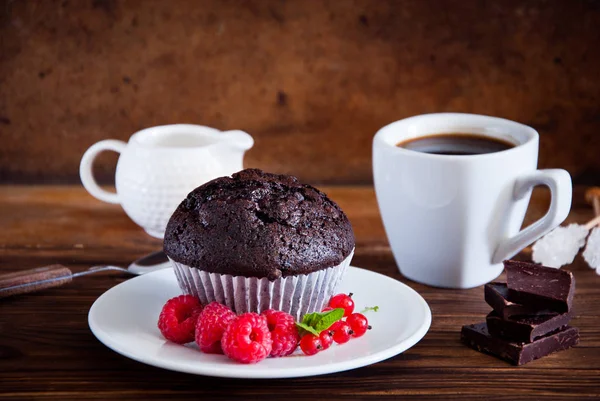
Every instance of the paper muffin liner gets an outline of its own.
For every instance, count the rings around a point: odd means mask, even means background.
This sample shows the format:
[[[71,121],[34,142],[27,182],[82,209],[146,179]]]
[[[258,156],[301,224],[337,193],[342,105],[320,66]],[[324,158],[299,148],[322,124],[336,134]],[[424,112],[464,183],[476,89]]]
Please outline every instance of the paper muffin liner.
[[[297,320],[307,313],[322,310],[335,291],[352,259],[354,250],[338,265],[307,274],[284,277],[271,281],[267,278],[246,277],[206,272],[177,262],[170,259],[180,287],[184,293],[197,296],[204,305],[213,301],[225,304],[237,313],[254,312],[259,313],[268,309],[274,309],[288,312]]]

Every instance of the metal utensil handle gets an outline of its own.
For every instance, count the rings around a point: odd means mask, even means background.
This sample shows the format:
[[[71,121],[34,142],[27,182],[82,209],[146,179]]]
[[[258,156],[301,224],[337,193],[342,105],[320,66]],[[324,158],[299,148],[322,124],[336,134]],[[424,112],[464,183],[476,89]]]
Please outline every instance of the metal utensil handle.
[[[47,266],[10,273],[0,275],[0,298],[2,298],[14,295],[35,292],[43,289],[57,287],[70,282],[73,277],[71,270],[64,266],[59,264],[56,264]]]

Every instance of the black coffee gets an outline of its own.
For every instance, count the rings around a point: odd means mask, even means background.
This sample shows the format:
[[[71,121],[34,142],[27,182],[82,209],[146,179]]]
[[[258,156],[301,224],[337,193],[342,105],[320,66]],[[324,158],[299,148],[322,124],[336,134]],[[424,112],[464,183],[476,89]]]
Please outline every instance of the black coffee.
[[[458,133],[449,133],[447,134],[437,134],[415,138],[400,142],[396,146],[415,151],[433,154],[446,155],[471,155],[493,153],[513,148],[515,144],[499,139],[476,134]]]

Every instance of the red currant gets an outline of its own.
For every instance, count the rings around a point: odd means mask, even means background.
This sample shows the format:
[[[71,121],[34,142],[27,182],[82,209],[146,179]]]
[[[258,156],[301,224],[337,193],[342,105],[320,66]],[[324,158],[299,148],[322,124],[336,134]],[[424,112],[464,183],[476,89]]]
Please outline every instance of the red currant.
[[[354,302],[351,297],[352,293],[348,294],[338,294],[332,297],[329,302],[328,306],[332,308],[344,308],[344,317],[348,316],[353,313],[354,307]]]
[[[332,336],[333,332],[329,330],[325,330],[321,332],[319,337],[321,342],[322,349],[325,350],[329,348],[333,342],[333,338]]]
[[[349,324],[345,321],[340,320],[336,322],[331,326],[329,330],[333,332],[333,339],[336,343],[341,344],[348,342],[353,333],[351,328]]]
[[[371,329],[371,326],[369,326],[367,318],[363,314],[359,313],[354,313],[347,317],[346,321],[349,325],[352,331],[354,337],[360,337],[365,334],[368,329]]]
[[[329,306],[328,306],[326,307],[321,311],[323,312],[327,312],[332,310],[335,309]]]
[[[309,355],[313,355],[317,353],[323,349],[321,342],[320,337],[310,333],[306,333],[300,341],[300,347],[304,354]]]

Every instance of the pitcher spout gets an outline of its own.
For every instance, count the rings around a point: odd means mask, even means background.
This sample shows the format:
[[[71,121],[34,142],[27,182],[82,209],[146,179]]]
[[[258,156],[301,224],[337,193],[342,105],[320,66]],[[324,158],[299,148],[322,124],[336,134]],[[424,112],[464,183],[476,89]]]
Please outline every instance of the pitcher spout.
[[[233,149],[244,151],[248,150],[253,146],[254,142],[253,138],[247,133],[243,131],[239,130],[231,130],[229,131],[225,131],[220,134],[221,140],[226,143]]]

